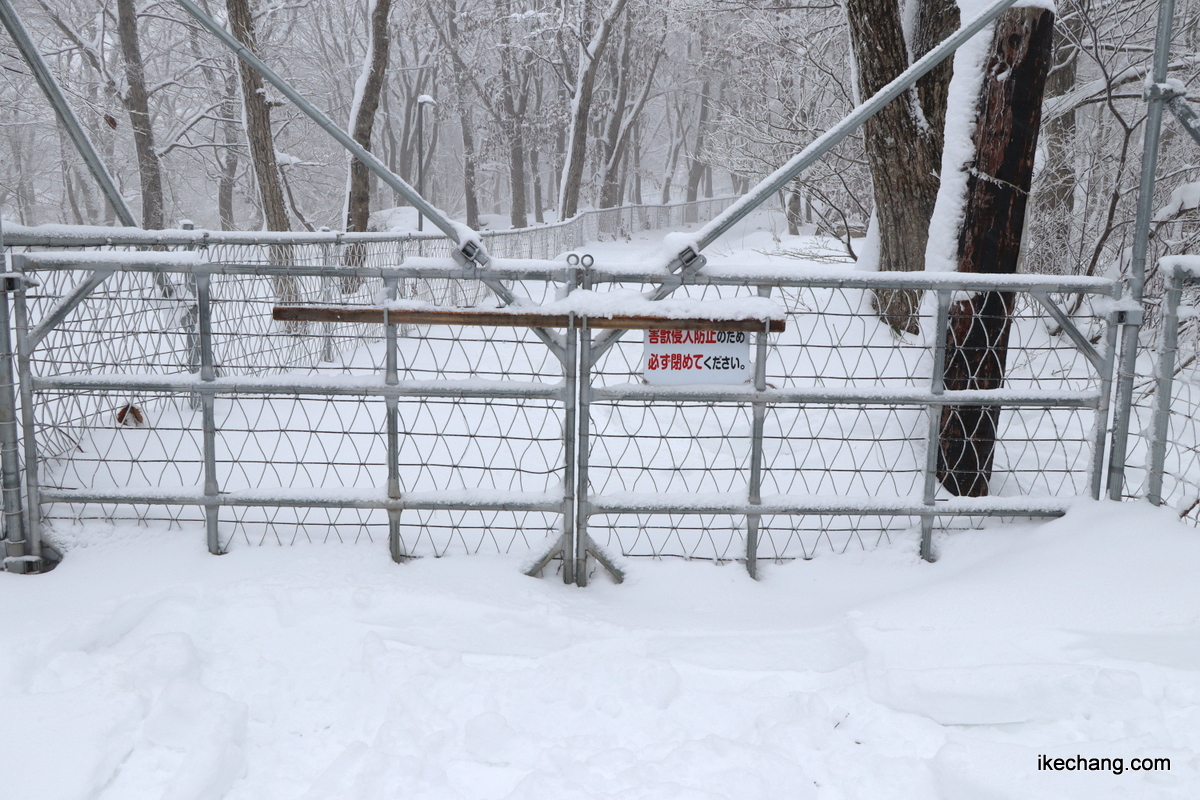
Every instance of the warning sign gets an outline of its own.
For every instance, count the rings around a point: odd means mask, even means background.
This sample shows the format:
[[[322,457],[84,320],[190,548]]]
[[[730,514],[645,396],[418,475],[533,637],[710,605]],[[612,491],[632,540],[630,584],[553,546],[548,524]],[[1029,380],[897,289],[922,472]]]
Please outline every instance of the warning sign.
[[[648,383],[656,385],[707,384],[740,384],[750,378],[749,333],[742,331],[668,330],[647,330],[644,347],[643,374]]]

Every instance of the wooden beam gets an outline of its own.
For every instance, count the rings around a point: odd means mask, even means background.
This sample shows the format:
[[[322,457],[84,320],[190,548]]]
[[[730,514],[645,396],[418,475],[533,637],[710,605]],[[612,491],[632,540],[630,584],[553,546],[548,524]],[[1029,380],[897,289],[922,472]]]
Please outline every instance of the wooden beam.
[[[279,321],[341,322],[354,323],[501,327],[568,328],[573,318],[566,314],[516,313],[467,310],[388,310],[376,307],[278,306],[273,309],[273,319]],[[738,331],[755,332],[767,331],[773,333],[783,332],[786,327],[785,320],[684,318],[636,316],[587,317],[588,328],[599,329],[642,330],[650,329]],[[581,327],[581,317],[574,318],[574,327]]]

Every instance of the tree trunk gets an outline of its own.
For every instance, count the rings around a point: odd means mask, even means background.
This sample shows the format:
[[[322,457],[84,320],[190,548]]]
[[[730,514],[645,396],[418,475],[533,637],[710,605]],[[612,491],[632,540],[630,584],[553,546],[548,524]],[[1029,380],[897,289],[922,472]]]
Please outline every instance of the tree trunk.
[[[588,130],[595,80],[611,33],[612,25],[624,10],[627,0],[612,0],[597,28],[586,47],[580,43],[569,135],[566,143],[567,149],[560,188],[559,221],[568,219],[577,213],[585,162]]]
[[[924,269],[928,229],[939,187],[946,98],[950,76],[949,61],[924,77],[916,90],[901,95],[864,124],[864,142],[871,173],[880,241],[879,271],[914,271]],[[860,95],[863,99],[873,95],[910,65],[897,0],[847,0],[846,6]],[[917,16],[918,28],[914,33],[913,58],[918,58],[958,27],[958,9],[952,0],[923,0]],[[882,290],[875,293],[874,305],[882,321],[901,332],[917,333],[920,294],[911,290]]]
[[[239,60],[239,65],[247,137],[267,230],[276,231],[287,231],[291,229],[279,176],[270,119],[270,111],[261,77],[253,68]],[[231,30],[235,38],[252,52],[257,51],[253,17],[248,0],[226,0]]]
[[[1016,272],[1041,116],[1041,103],[1051,57],[1053,13],[1041,8],[1016,8],[1005,12],[998,19],[982,86],[974,141],[977,154],[968,172],[966,211],[959,239],[958,271],[1002,275]],[[1003,387],[1014,294],[1010,292],[986,292],[951,306],[944,377],[946,390],[997,389]],[[945,406],[942,411],[937,473],[942,484],[952,495],[977,497],[989,494],[1000,408],[996,406]]]
[[[234,213],[234,197],[239,159],[239,143],[233,119],[237,112],[237,88],[236,65],[230,65],[234,67],[226,76],[220,111],[223,120],[222,124],[224,145],[219,158],[220,172],[218,187],[218,211],[222,230],[236,230],[237,226]]]
[[[374,124],[388,63],[390,40],[388,33],[388,20],[392,0],[373,0],[370,5],[369,41],[362,74],[359,79],[361,88],[356,94],[351,115],[351,134],[355,141],[370,152]],[[350,232],[366,231],[370,210],[371,173],[361,161],[351,157],[349,168],[348,194],[346,204],[345,231]]]
[[[163,229],[163,190],[160,161],[155,146],[148,105],[148,96],[138,34],[137,17],[133,0],[117,0],[118,34],[125,70],[127,89],[126,104],[132,128],[138,164],[142,198],[142,220],[144,229]]]
[[[238,65],[240,73],[247,141],[259,191],[259,196],[266,229],[272,231],[290,231],[291,227],[279,174],[270,119],[270,109],[261,77],[254,69],[239,59]],[[231,32],[236,39],[252,52],[257,52],[257,48],[250,0],[226,0]],[[271,278],[277,300],[282,304],[293,304],[300,301],[299,281],[292,275],[278,275]],[[291,265],[293,258],[291,245],[273,245],[270,249],[272,262],[281,265]],[[299,335],[307,330],[307,323],[287,322],[284,326],[286,332]]]
[[[479,226],[479,208],[477,190],[476,151],[473,133],[473,125],[468,107],[461,103],[459,110],[461,132],[463,148],[464,194],[466,225],[470,228],[478,230]]]

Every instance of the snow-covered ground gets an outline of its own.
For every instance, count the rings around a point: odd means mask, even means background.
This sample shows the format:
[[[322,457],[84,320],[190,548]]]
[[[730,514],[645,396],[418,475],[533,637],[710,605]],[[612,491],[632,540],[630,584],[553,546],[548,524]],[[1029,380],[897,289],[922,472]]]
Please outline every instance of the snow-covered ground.
[[[0,800],[228,800],[404,798],[652,799],[997,800],[1200,797],[1200,532],[1145,504],[1080,501],[1064,519],[939,534],[935,565],[917,559],[917,532],[895,534],[877,547],[762,567],[763,581],[752,582],[739,565],[629,558],[627,582],[617,587],[598,573],[584,590],[520,574],[535,552],[420,559],[400,567],[388,559],[386,543],[235,547],[223,558],[207,555],[202,529],[89,523],[55,531],[68,556],[54,572],[38,577],[0,575]],[[818,241],[782,235],[777,217],[749,219],[707,253],[713,263],[805,265],[805,261],[769,254],[781,247],[815,253]],[[662,252],[661,231],[581,248],[605,263],[638,263]],[[1041,758],[1109,759],[1102,770],[1056,772],[1038,767]],[[1170,759],[1170,770],[1133,770],[1133,759]]]
[[[239,548],[220,558],[207,555],[201,535],[128,527],[94,527],[56,571],[36,578],[0,573],[0,759],[5,800],[268,798],[704,798],[955,798],[1195,798],[1200,788],[1200,533],[1141,503],[1080,502],[1064,519],[944,535],[936,565],[919,561],[913,536],[876,550],[768,566],[757,584],[736,566],[638,559],[620,587],[599,576],[585,590],[520,575],[521,559],[504,556],[423,559],[400,567],[388,561],[385,544]],[[1123,758],[1124,771],[1038,771],[1041,757]],[[1170,771],[1132,771],[1131,758],[1170,758]]]

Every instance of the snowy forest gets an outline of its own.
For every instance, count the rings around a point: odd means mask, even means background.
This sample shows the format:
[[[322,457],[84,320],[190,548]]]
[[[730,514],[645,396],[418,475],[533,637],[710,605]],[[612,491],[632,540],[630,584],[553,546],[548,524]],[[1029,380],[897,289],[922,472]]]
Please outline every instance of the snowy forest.
[[[876,88],[955,30],[968,11],[947,0],[847,0],[843,3],[781,0],[203,0],[202,5],[312,101],[438,206],[475,228],[523,227],[570,217],[583,208],[680,201],[743,192],[847,113],[867,88]],[[13,0],[144,228],[174,227],[185,218],[204,228],[232,230],[368,230],[373,211],[404,205],[404,200],[348,159],[341,148],[169,0]],[[1149,66],[1157,4],[1149,0],[1066,0],[1058,5],[1023,257],[1026,271],[1115,275],[1128,248],[1140,162],[1143,83]],[[11,41],[5,39],[0,62],[5,115],[0,201],[6,221],[21,223],[113,224],[113,216]],[[793,232],[806,228],[838,239],[851,259],[874,214],[868,125],[791,185],[775,204]],[[1175,121],[1165,124],[1154,242],[1160,252],[1187,252],[1197,237],[1197,150]],[[910,103],[917,126],[887,159],[896,167],[932,176],[941,162],[949,62],[920,83]],[[1172,76],[1192,88],[1200,75],[1200,2],[1178,4]]]

